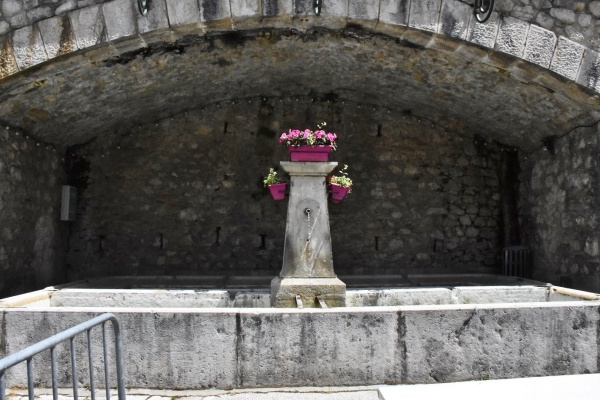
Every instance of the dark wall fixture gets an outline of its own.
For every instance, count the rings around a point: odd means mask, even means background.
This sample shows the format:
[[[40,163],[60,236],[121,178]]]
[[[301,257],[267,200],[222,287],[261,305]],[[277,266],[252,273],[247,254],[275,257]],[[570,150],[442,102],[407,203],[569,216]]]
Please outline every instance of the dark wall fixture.
[[[474,15],[477,21],[481,23],[485,23],[490,17],[493,11],[494,4],[494,0],[475,0],[474,5]]]

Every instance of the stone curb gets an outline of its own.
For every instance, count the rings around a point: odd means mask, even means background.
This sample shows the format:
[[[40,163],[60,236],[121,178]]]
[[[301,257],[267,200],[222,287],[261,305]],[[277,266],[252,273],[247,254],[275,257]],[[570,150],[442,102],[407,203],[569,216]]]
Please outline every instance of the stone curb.
[[[204,2],[196,0],[156,0],[146,17],[138,13],[136,0],[114,0],[109,2],[69,11],[0,36],[0,79],[4,78],[59,56],[105,43],[112,43],[138,35],[140,46],[168,38],[169,31],[181,33],[247,29],[277,26],[304,29],[317,25],[339,29],[351,21],[369,28],[392,31],[381,25],[402,27],[439,34],[489,48],[541,66],[600,94],[598,52],[561,36],[557,38],[553,32],[513,17],[503,17],[496,13],[484,24],[477,23],[472,16],[471,7],[457,0],[381,0],[373,1],[345,0],[329,0],[324,5],[320,16],[314,16],[313,0],[219,0]]]

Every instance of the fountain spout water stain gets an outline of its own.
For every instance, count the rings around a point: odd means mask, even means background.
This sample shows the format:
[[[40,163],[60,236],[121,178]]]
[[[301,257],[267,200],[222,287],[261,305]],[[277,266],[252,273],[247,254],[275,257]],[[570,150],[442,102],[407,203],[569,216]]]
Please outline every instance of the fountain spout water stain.
[[[271,306],[276,307],[297,307],[297,295],[301,298],[304,307],[321,307],[321,302],[330,307],[345,306],[346,286],[334,273],[328,210],[326,176],[337,166],[337,162],[281,162],[281,167],[291,176],[291,186],[288,207],[282,271],[271,283]]]

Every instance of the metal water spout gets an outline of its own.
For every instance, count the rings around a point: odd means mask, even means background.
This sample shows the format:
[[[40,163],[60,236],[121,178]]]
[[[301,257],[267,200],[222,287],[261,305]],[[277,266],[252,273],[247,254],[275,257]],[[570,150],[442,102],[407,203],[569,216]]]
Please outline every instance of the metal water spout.
[[[275,307],[298,307],[297,295],[304,307],[320,307],[322,302],[316,300],[318,295],[323,303],[333,307],[345,306],[346,285],[334,274],[327,197],[328,199],[326,176],[337,166],[337,162],[281,162],[282,169],[290,175],[291,181],[286,227],[282,272],[271,282],[271,305]]]

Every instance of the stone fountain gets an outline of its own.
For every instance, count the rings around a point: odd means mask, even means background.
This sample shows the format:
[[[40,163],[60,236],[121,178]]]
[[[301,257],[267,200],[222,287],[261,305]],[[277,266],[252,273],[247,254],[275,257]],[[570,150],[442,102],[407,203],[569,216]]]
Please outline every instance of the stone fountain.
[[[337,162],[281,162],[281,168],[290,175],[291,183],[286,224],[283,264],[280,274],[271,281],[271,306],[276,307],[345,307],[346,285],[334,274],[327,196],[328,198],[326,177],[337,166]]]

